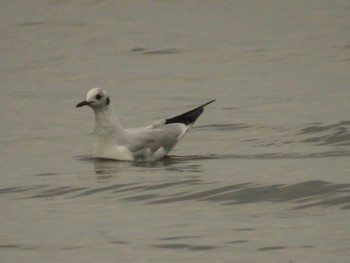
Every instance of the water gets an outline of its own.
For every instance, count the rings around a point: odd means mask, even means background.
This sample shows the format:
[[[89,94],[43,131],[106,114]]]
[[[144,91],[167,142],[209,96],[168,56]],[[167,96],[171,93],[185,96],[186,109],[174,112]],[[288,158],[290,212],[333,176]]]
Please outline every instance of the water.
[[[350,203],[349,158],[350,154],[349,87],[349,1],[93,1],[3,1],[1,5],[0,41],[1,65],[0,112],[2,124],[0,130],[1,159],[0,212],[0,262],[348,262],[350,243],[348,222]],[[132,163],[98,160],[91,158],[93,119],[92,110],[74,108],[90,88],[100,86],[108,89],[124,127],[146,125],[159,118],[170,116],[215,98],[216,102],[208,106],[194,127],[167,159],[153,163]]]

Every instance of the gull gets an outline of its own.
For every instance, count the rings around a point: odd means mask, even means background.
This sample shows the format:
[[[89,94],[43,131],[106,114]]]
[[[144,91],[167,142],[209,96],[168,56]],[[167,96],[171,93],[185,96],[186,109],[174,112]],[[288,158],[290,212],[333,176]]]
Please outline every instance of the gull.
[[[146,127],[124,129],[120,123],[112,107],[110,97],[104,88],[94,88],[87,92],[86,99],[77,104],[76,107],[88,106],[93,109],[95,116],[95,129],[94,134],[95,138],[94,151],[93,156],[97,158],[111,159],[125,161],[154,161],[159,160],[166,156],[189,130],[196,120],[202,113],[205,106],[215,101],[215,99],[182,114],[159,120]]]

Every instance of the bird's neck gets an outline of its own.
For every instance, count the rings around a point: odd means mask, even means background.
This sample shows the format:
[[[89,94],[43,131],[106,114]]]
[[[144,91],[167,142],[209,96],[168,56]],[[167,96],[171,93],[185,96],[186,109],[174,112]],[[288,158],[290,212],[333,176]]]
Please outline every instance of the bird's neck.
[[[108,106],[102,108],[94,109],[95,113],[95,135],[98,139],[98,137],[102,138],[107,139],[110,137],[114,138],[123,136],[125,132],[111,106],[112,105],[108,105]]]

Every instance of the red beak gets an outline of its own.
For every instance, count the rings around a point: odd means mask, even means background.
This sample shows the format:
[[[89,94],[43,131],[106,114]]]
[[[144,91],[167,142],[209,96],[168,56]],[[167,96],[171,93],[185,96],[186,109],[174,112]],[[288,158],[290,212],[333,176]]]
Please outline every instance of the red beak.
[[[91,103],[85,100],[83,101],[82,101],[76,105],[76,107],[80,107],[85,106],[90,104]]]

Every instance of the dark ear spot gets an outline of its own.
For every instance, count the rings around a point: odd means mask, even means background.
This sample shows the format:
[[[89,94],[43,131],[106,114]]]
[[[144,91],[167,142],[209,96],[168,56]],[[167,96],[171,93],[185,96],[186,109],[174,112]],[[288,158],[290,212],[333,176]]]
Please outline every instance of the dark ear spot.
[[[106,105],[109,105],[110,103],[110,98],[108,96],[106,99]]]

